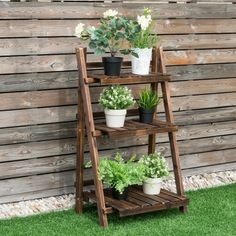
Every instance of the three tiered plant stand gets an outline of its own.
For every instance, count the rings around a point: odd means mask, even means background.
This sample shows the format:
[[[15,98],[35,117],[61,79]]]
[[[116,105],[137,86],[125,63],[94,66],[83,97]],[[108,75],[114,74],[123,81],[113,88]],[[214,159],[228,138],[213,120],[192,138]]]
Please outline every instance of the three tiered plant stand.
[[[78,148],[77,155],[76,178],[76,212],[82,213],[84,200],[91,200],[96,202],[99,216],[100,225],[104,227],[108,226],[107,214],[117,211],[120,216],[126,216],[138,214],[172,208],[179,208],[181,212],[186,212],[189,200],[185,197],[183,187],[176,135],[177,128],[174,124],[169,86],[170,76],[166,74],[166,68],[164,63],[162,49],[160,48],[153,50],[152,65],[152,72],[146,76],[140,76],[132,74],[122,74],[118,77],[95,74],[88,74],[87,70],[90,66],[97,67],[99,63],[86,63],[86,49],[79,47],[76,51],[79,75],[78,98],[78,112],[77,135],[77,142]],[[103,190],[103,185],[98,176],[99,154],[97,144],[97,139],[99,136],[106,135],[113,139],[131,136],[148,136],[148,153],[154,153],[156,145],[156,133],[168,133],[173,165],[177,193],[175,193],[162,189],[160,194],[156,195],[148,195],[144,193],[141,188],[135,186],[130,189],[127,200],[119,200],[113,199],[108,189]],[[140,123],[137,119],[128,119],[123,128],[108,128],[104,122],[94,122],[94,116],[100,115],[94,113],[92,107],[90,89],[90,85],[96,83],[103,86],[107,85],[122,84],[128,85],[135,84],[150,84],[153,91],[157,91],[159,84],[161,87],[166,119],[165,121],[159,120],[156,115],[154,121],[149,124]],[[84,154],[85,134],[87,136],[92,165],[93,176],[95,191],[83,191],[84,182],[83,178]]]

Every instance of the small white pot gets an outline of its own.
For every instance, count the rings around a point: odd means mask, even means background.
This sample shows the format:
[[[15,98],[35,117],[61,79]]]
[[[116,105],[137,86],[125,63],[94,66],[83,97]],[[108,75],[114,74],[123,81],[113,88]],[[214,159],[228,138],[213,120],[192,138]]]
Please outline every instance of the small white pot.
[[[156,195],[160,193],[161,185],[162,181],[161,178],[149,178],[145,180],[143,184],[143,192],[150,195]]]
[[[104,112],[105,112],[106,122],[107,127],[116,128],[122,127],[124,126],[125,118],[127,111],[126,109],[117,110],[113,110],[105,109]]]
[[[145,49],[138,48],[134,48],[134,52],[138,54],[139,57],[138,58],[133,56],[131,56],[132,66],[132,73],[135,74],[141,75],[145,75],[149,74],[150,67],[150,63],[152,54],[152,48],[143,48]]]

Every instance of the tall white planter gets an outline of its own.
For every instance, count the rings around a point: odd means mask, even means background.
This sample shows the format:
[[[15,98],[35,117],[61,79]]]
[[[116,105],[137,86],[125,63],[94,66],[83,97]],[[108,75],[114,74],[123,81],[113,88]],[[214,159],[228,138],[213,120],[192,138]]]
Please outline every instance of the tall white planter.
[[[160,193],[161,185],[162,181],[161,178],[149,178],[145,180],[143,184],[143,192],[150,195],[156,195]]]
[[[149,74],[150,65],[152,53],[152,48],[143,48],[145,49],[138,48],[134,48],[134,52],[138,54],[139,57],[131,56],[132,66],[132,73],[135,74],[141,75],[145,75]]]
[[[117,110],[113,110],[105,109],[104,112],[105,112],[106,122],[107,127],[115,128],[119,128],[124,126],[125,119],[127,111],[126,109]]]

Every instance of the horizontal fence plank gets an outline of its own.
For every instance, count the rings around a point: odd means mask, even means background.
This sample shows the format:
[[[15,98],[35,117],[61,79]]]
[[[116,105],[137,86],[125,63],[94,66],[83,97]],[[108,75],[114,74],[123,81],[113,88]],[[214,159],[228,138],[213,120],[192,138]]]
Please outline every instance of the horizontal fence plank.
[[[39,90],[52,89],[70,88],[77,87],[78,83],[78,71],[72,71],[66,72],[62,72],[36,73],[22,74],[4,75],[0,75],[0,92],[7,92]],[[187,81],[192,80],[226,78],[230,77],[235,78],[236,76],[236,63],[232,63],[228,64],[219,64],[199,65],[195,65],[171,66],[167,68],[168,72],[172,75],[172,81],[176,81],[183,80]]]
[[[0,94],[0,110],[6,110],[23,108],[44,107],[62,105],[66,105],[75,104],[77,100],[77,89],[61,89],[59,90],[31,91],[29,92],[5,93]],[[196,81],[180,82],[172,83],[170,87],[172,96],[181,96],[203,94],[230,92],[236,92],[236,78],[232,78],[230,79],[226,79],[208,80],[204,81],[200,80]],[[92,88],[91,92],[93,95],[92,100],[94,102],[98,101],[101,91],[102,93],[103,88],[97,87],[99,88]],[[132,90],[133,95],[138,98],[140,90],[146,86],[129,86]]]
[[[55,54],[70,53],[74,53],[74,48],[79,47],[85,47],[87,46],[86,42],[80,42],[77,38],[73,37],[57,37],[53,38],[22,38],[0,39],[0,56],[27,55],[31,55],[38,54],[36,55],[47,54]],[[220,34],[200,35],[196,35],[190,34],[188,35],[160,35],[158,44],[169,50],[184,49],[193,49],[216,48],[234,48],[236,40],[236,34]],[[21,46],[24,45],[24,47]]]
[[[48,156],[62,155],[75,153],[76,149],[76,144],[75,139],[62,139],[58,140],[35,142],[9,145],[1,146],[0,151],[0,162],[19,160],[36,158]],[[207,137],[223,135],[232,135],[236,133],[236,121],[231,121],[229,122],[222,122],[210,124],[204,124],[185,126],[180,126],[177,135],[177,139],[180,140],[196,139]],[[132,139],[128,138],[123,138],[119,140],[120,147],[129,147],[133,145],[142,145],[147,144],[147,137],[140,137]],[[103,138],[98,140],[98,146],[100,150],[108,149],[117,148],[117,143],[113,139],[110,143],[107,138]],[[167,134],[159,134],[157,141],[160,142],[167,142]],[[88,151],[88,145],[86,140],[86,145],[85,150]]]
[[[145,3],[136,3],[135,5],[132,3],[120,3],[116,4],[114,3],[110,4],[98,3],[92,4],[83,2],[79,4],[73,3],[37,3],[37,6],[33,3],[24,3],[24,5],[20,5],[16,3],[0,3],[0,19],[45,19],[45,18],[49,19],[62,18],[66,19],[77,18],[100,18],[105,10],[111,8],[118,10],[122,14],[126,16],[131,18],[135,18],[137,14],[141,14],[144,6],[145,8]],[[166,18],[170,16],[174,18],[231,18],[236,16],[236,5],[223,4],[219,5],[205,4],[204,5],[192,3],[183,5],[181,4],[175,4],[151,2],[148,6],[152,11],[153,18]]]
[[[76,122],[58,123],[52,123],[58,121],[58,119],[54,120],[52,116],[51,124],[41,124],[43,120],[39,120],[37,125],[19,127],[5,128],[0,128],[0,145],[11,144],[40,141],[49,140],[61,139],[75,137],[76,133]],[[208,109],[198,110],[194,110],[179,112],[174,112],[175,121],[177,125],[188,125],[209,123],[227,121],[232,121],[236,119],[236,107],[229,107],[227,108]],[[68,107],[68,109],[71,109],[71,120],[75,120],[75,115],[74,117],[76,107]],[[59,112],[60,108],[63,113],[63,111],[60,107],[58,110],[51,108],[55,112]],[[43,111],[46,109],[41,109],[44,116],[45,114]],[[33,119],[37,122],[37,116]],[[162,115],[159,114],[159,117],[162,118]],[[16,117],[18,114],[16,111]],[[12,125],[16,125],[14,122]],[[60,120],[61,122],[64,120]]]
[[[7,163],[0,163],[0,168],[1,174],[0,179],[4,179],[18,177],[33,175],[38,174],[38,173],[43,174],[53,172],[65,171],[66,170],[71,170],[75,168],[76,156],[74,155],[68,155],[64,156],[57,156],[45,158],[41,158]],[[204,153],[200,153],[188,155],[181,156],[181,167],[184,169],[202,166],[218,164],[232,162],[235,160],[234,157],[235,149],[226,149],[228,150],[223,150]],[[168,157],[169,167],[173,165]],[[139,146],[137,150],[139,153]],[[108,154],[106,151],[106,155]]]
[[[66,106],[64,107],[57,107],[38,109],[37,108],[33,109],[18,110],[12,111],[8,111],[0,112],[0,127],[24,126],[25,125],[33,125],[45,123],[59,122],[72,121],[76,119],[77,107],[75,106]]]
[[[15,202],[23,200],[28,200],[32,199],[45,197],[54,196],[65,194],[72,193],[74,192],[73,181],[74,183],[73,171],[69,171],[64,174],[64,172],[51,174],[40,175],[8,180],[2,180],[0,185],[4,190],[4,194],[7,194],[0,197],[0,203]],[[221,171],[231,170],[236,168],[236,165],[233,163],[225,163],[227,164],[208,166],[202,167],[183,170],[183,176],[187,176],[214,172]],[[58,185],[58,178],[67,183],[67,185],[62,183]],[[51,180],[55,179],[56,183],[55,186],[62,185],[62,187],[55,187]],[[24,185],[22,190],[15,187],[19,185]],[[35,185],[39,186],[39,190],[36,188],[30,186]],[[25,185],[28,192],[24,191]],[[13,189],[17,189],[14,193]],[[44,189],[43,186],[47,186]],[[10,190],[10,192],[7,191]]]
[[[14,179],[9,179],[0,181],[0,186],[2,194],[1,196],[7,196],[13,194],[18,194],[30,192],[34,191],[38,191],[52,188],[56,189],[57,188],[62,188],[67,186],[71,186],[74,181],[74,171],[65,171],[67,172],[54,173],[37,176],[32,176]],[[201,174],[214,171],[214,172],[219,171],[227,170],[231,170],[236,168],[236,163],[224,163],[226,164],[207,166],[198,168],[182,170],[184,175]],[[89,171],[84,179],[90,179]],[[1,202],[1,197],[0,200]]]
[[[5,20],[0,20],[0,38],[23,37],[44,37],[59,36],[63,37],[68,36],[74,36],[75,28],[78,23],[82,22],[87,25],[96,25],[98,21],[94,20],[20,20],[22,21],[14,20],[9,21]],[[160,20],[162,19],[156,21],[155,27],[153,31],[159,34],[182,34],[205,33],[236,33],[236,19],[176,19]]]
[[[76,60],[74,54],[70,54],[66,55],[58,55],[36,56],[28,56],[6,57],[0,57],[0,64],[2,65],[0,69],[0,74],[35,72],[51,72],[55,71],[76,70]],[[190,64],[225,63],[236,63],[236,49],[217,49],[215,50],[189,50],[169,51],[165,51],[164,55],[165,57],[165,61],[167,65],[186,65]],[[101,61],[101,58],[95,55],[88,55],[88,62]],[[129,55],[123,58],[126,60],[130,60]]]

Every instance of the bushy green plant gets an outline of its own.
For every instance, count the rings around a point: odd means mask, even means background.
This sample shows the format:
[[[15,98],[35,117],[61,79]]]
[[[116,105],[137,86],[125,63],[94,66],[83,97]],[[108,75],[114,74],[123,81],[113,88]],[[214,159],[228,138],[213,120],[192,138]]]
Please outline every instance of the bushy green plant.
[[[114,85],[116,86],[111,86],[104,89],[102,93],[100,95],[99,102],[102,107],[106,109],[111,109],[115,110],[122,109],[126,109],[131,106],[134,105],[135,102],[130,89],[127,88],[129,87],[118,85]]]
[[[140,29],[137,23],[132,21],[133,20],[128,19],[124,16],[119,16],[119,14],[116,10],[108,9],[103,15],[99,22],[98,27],[91,27],[84,28],[84,23],[79,23],[76,27],[75,32],[75,36],[79,37],[80,39],[85,41],[89,40],[89,47],[95,51],[95,54],[100,55],[104,54],[109,49],[111,56],[115,56],[118,51],[123,54],[127,54],[131,53],[130,48],[121,48],[126,44],[123,42],[127,41],[134,40],[134,36]]]
[[[151,110],[155,108],[161,101],[161,100],[156,92],[153,91],[148,89],[144,89],[146,90],[142,90],[139,96],[139,100],[137,102],[139,106],[140,107],[147,110]]]
[[[158,40],[157,35],[153,34],[152,33],[153,27],[151,14],[151,10],[148,8],[144,8],[143,15],[139,16],[137,16],[137,21],[132,25],[138,25],[138,29],[135,30],[136,33],[131,37],[129,38],[130,44],[131,42],[132,47],[137,48],[142,48],[140,49],[147,48],[151,48],[155,46],[156,46]]]
[[[144,179],[144,165],[138,162],[135,162],[135,156],[131,157],[129,161],[125,162],[125,161],[120,153],[116,153],[116,154],[114,159],[103,158],[100,162],[99,167],[99,177],[103,182],[103,183],[109,187],[113,188],[118,191],[122,194],[125,189],[126,188],[131,185],[141,185]]]
[[[158,152],[159,153],[148,154],[150,155],[144,155],[140,158],[139,162],[144,165],[144,167],[145,177],[150,178],[160,178],[166,176],[168,176],[169,173],[168,166],[163,155],[162,154]]]

